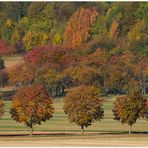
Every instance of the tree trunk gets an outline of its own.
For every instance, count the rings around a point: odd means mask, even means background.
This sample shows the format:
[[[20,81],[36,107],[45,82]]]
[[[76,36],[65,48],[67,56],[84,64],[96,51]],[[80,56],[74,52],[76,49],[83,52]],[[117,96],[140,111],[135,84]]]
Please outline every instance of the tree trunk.
[[[2,80],[1,82],[1,89],[2,87]]]
[[[143,95],[146,95],[146,84],[144,79],[143,90]]]
[[[56,86],[56,96],[58,96],[58,86]]]
[[[59,86],[58,89],[58,94],[61,95],[61,91]]]
[[[131,134],[132,130],[132,125],[129,125],[129,134]]]
[[[81,133],[84,134],[84,127],[85,126],[81,125]]]
[[[52,95],[52,88],[49,88],[49,93],[51,97]]]
[[[33,128],[32,121],[32,117],[30,120],[30,136],[34,135],[33,134]]]
[[[34,135],[33,134],[33,127],[30,126],[30,136]]]
[[[64,94],[65,88],[62,84],[62,94]]]
[[[105,92],[104,90],[105,93],[105,96],[108,96],[108,88],[105,88]]]

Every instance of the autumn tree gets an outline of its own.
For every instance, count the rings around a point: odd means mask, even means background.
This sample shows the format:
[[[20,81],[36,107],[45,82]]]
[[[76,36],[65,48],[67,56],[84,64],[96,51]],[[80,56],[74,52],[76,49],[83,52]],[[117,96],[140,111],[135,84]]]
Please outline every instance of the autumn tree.
[[[76,85],[83,85],[81,84],[88,85],[92,85],[94,84],[95,86],[97,78],[97,73],[95,69],[87,66],[78,66],[72,67],[72,66],[64,70],[63,75],[64,73],[65,77],[69,77],[75,86]]]
[[[140,88],[142,92],[143,96],[144,95],[146,94],[146,90],[148,86],[148,58],[146,57],[142,57],[144,58],[133,65],[133,71],[135,79],[139,82]]]
[[[48,89],[49,89],[49,92],[51,96],[61,96],[59,95],[64,94],[64,85],[62,83],[61,74],[58,72],[51,69],[48,69],[48,70],[43,76]]]
[[[96,87],[92,86],[91,86],[82,85],[78,87],[73,89],[74,90],[69,91],[64,100],[64,112],[68,115],[68,119],[72,122],[76,123],[77,125],[81,127],[82,133],[84,133],[84,127],[90,126],[92,123],[92,122],[103,119],[104,112],[102,106],[101,100],[99,98],[98,90]]]
[[[25,47],[27,51],[29,51],[33,49],[33,47],[37,46],[46,45],[48,42],[48,37],[45,33],[30,31],[29,30],[23,38],[23,42]]]
[[[96,49],[96,51],[91,54],[87,57],[82,60],[82,63],[91,67],[91,69],[93,69],[95,83],[98,84],[98,85],[102,90],[105,95],[109,94],[108,93],[108,86],[106,84],[107,79],[108,81],[109,73],[109,60],[110,56],[109,53],[104,50],[99,48],[100,49]]]
[[[49,97],[48,93],[43,86],[39,85],[36,85],[28,87],[18,90],[16,93],[13,98],[12,106],[10,111],[11,115],[11,119],[12,118],[18,122],[22,123],[22,122],[26,124],[26,125],[30,127],[30,135],[32,135],[33,131],[33,125],[39,124],[40,125],[42,121],[45,122],[45,121],[50,119],[51,118],[54,111],[53,104],[51,97]]]
[[[31,85],[34,81],[35,77],[35,67],[31,65],[29,65],[22,63],[24,64],[17,65],[8,70],[9,82],[11,84],[17,87],[22,87],[27,85]]]
[[[50,95],[50,96],[55,97],[60,96],[64,94],[64,88],[65,90],[64,84],[62,80],[61,74],[60,72],[55,70],[56,69],[52,69],[47,66],[43,65],[45,66],[43,66],[37,70],[36,71],[35,82],[33,83],[39,83],[45,86],[47,89]]]
[[[2,31],[3,35],[2,33],[4,39],[8,42],[10,41],[11,35],[13,31],[14,25],[14,24],[13,20],[9,19],[5,22],[3,29],[3,33]]]
[[[125,96],[117,97],[115,103],[114,101],[113,113],[114,115],[114,119],[119,121],[123,124],[128,124],[129,126],[129,134],[131,134],[131,128],[133,124],[135,124],[138,118],[143,117],[145,116],[145,112],[148,110],[147,103],[147,99],[142,96],[140,92],[136,90],[135,92],[135,90],[131,92],[129,96]]]
[[[122,12],[123,10],[122,5],[121,5],[118,3],[113,3],[110,8],[110,10],[109,8],[106,14],[106,25],[109,27],[112,23],[114,20],[120,21],[120,20],[122,17]]]
[[[147,24],[145,20],[144,19],[139,21],[138,21],[128,33],[129,46],[136,47],[134,46],[141,42],[143,42],[143,45],[145,43],[142,41],[144,41],[145,37],[147,40]]]
[[[114,39],[115,37],[116,41],[119,34],[119,23],[115,20],[114,20],[110,28],[109,34],[109,38],[112,39]]]
[[[3,55],[10,55],[10,54],[15,52],[14,47],[13,46],[9,46],[6,41],[7,40],[0,40],[0,53],[1,57]]]
[[[0,100],[0,117],[2,117],[4,113],[4,102]]]
[[[38,46],[34,48],[33,49],[33,50],[25,55],[25,60],[27,63],[31,63],[36,65],[39,66],[47,65],[51,68],[56,69],[62,69],[68,66],[71,61],[72,54],[74,54],[70,52],[72,52],[72,50],[63,46]]]
[[[72,15],[69,20],[65,29],[64,36],[64,42],[67,46],[74,47],[78,46],[87,41],[91,36],[91,29],[95,22],[98,14],[95,8],[81,8]]]

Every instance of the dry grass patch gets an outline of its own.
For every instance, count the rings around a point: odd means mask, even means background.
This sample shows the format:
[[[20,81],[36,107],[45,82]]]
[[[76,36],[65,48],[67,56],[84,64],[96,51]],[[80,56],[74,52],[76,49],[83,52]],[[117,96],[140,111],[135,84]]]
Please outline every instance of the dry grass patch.
[[[23,63],[24,61],[23,57],[21,56],[13,55],[15,56],[10,56],[4,57],[5,65],[6,69],[8,69],[16,65]]]

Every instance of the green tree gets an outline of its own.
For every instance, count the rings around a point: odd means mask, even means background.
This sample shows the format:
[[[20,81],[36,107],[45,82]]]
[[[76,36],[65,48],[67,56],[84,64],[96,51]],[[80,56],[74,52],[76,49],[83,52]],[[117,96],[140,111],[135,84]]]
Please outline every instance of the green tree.
[[[10,43],[11,45],[15,45],[17,53],[21,53],[25,52],[25,49],[23,41],[22,41],[24,36],[26,35],[29,29],[30,23],[30,21],[28,17],[23,17],[16,25],[12,33]]]
[[[142,40],[147,36],[147,31],[146,22],[143,18],[143,20],[138,21],[128,33],[128,37],[129,43],[130,45],[134,46]]]
[[[14,29],[15,25],[14,21],[11,19],[7,19],[3,27],[2,28],[2,37],[9,43],[10,43],[11,37],[12,34]]]
[[[81,127],[82,133],[84,133],[84,127],[90,126],[94,121],[100,120],[103,118],[104,112],[102,106],[101,100],[99,98],[98,90],[97,88],[93,86],[88,86],[82,85],[78,87],[73,89],[74,90],[69,91],[64,100],[64,111],[68,116],[68,120],[69,118],[70,122],[74,122],[79,126]]]
[[[4,4],[3,9],[4,9],[3,11],[6,19],[10,18],[11,19],[16,22],[20,20],[20,19],[26,15],[28,7],[30,4],[30,2],[7,2],[5,3]]]
[[[136,13],[135,11],[135,15],[137,18],[144,19],[142,18],[148,19],[148,3],[141,3],[137,9]]]
[[[106,22],[107,28],[109,28],[114,20],[119,21],[122,17],[123,8],[121,4],[117,3],[113,3],[111,7],[112,8],[109,8],[106,14]]]
[[[33,47],[37,46],[46,45],[48,41],[48,37],[45,33],[35,32],[28,31],[27,33],[23,38],[23,42],[25,47],[27,51],[29,51],[33,49]]]

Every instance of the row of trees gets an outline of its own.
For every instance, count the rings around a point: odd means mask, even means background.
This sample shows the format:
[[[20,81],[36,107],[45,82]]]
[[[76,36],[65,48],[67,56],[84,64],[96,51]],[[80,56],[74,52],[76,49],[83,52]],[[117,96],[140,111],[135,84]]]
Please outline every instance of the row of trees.
[[[103,49],[97,49],[91,53],[86,49],[83,50],[79,49],[79,50],[57,46],[44,46],[42,47],[37,47],[32,51],[24,56],[25,62],[21,65],[16,66],[12,68],[7,71],[9,79],[9,84],[16,86],[17,89],[32,84],[39,83],[47,88],[50,95],[53,96],[60,96],[65,94],[65,89],[84,84],[85,85],[93,85],[99,88],[102,95],[107,95],[111,93],[116,94],[129,94],[130,89],[139,89],[144,96],[147,92],[148,84],[148,60],[147,56],[143,55],[140,56],[134,52],[130,51],[125,51],[121,53],[116,53],[108,52]]]
[[[48,93],[44,87],[40,85],[34,85],[29,87],[24,88],[17,91],[13,98],[12,106],[10,112],[12,116],[11,116],[15,121],[23,123],[30,127],[30,135],[32,135],[33,129],[33,125],[37,124],[41,124],[42,120],[44,122],[49,119],[53,116],[54,110],[52,98],[48,94]],[[95,121],[103,119],[104,113],[102,101],[99,94],[97,87],[91,86],[82,85],[73,89],[68,92],[64,101],[64,112],[68,115],[68,119],[72,122],[76,123],[77,125],[81,127],[82,133],[84,133],[84,128],[91,125]],[[138,91],[132,91],[129,96],[125,96],[117,97],[113,108],[114,119],[121,121],[122,124],[128,124],[130,128],[136,122],[138,118],[143,117],[148,118],[148,104],[147,99],[142,96]],[[4,112],[4,103],[0,100],[0,118]],[[129,129],[129,133],[131,133],[131,129]]]

